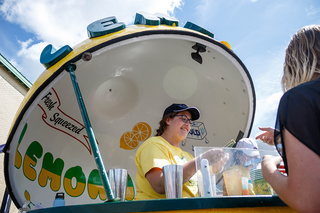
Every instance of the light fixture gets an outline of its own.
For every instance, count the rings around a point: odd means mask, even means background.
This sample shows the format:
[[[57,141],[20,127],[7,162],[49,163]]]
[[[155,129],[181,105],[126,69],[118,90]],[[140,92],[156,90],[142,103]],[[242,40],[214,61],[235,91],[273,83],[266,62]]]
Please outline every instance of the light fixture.
[[[198,53],[201,52],[205,52],[206,50],[206,46],[198,43],[197,43],[193,46],[191,47],[195,50],[197,51],[192,53],[191,54],[192,59],[193,59],[199,63],[202,64],[202,58],[200,54]]]

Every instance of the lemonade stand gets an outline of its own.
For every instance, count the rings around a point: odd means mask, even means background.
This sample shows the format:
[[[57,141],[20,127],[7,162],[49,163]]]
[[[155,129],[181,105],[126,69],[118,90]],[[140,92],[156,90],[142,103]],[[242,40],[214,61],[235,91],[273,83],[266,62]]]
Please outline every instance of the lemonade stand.
[[[248,70],[227,42],[215,40],[212,33],[188,21],[184,27],[179,27],[179,21],[161,14],[136,13],[134,25],[129,26],[117,21],[116,17],[108,17],[92,23],[87,27],[88,39],[73,47],[67,45],[57,50],[50,44],[41,53],[40,61],[46,68],[27,94],[20,107],[11,128],[5,148],[5,176],[8,192],[15,205],[20,208],[26,203],[31,212],[224,212],[273,212],[277,211],[292,212],[277,196],[227,196],[134,201],[135,191],[134,181],[136,170],[134,157],[137,149],[146,139],[153,135],[164,108],[172,103],[182,103],[197,106],[203,115],[192,127],[186,140],[181,143],[181,148],[193,154],[195,147],[224,147],[227,142],[249,136],[252,126],[255,113],[256,101],[253,83]],[[113,202],[106,171],[114,168],[125,168],[128,172],[126,201]],[[52,207],[55,195],[60,192],[64,193],[65,207]]]

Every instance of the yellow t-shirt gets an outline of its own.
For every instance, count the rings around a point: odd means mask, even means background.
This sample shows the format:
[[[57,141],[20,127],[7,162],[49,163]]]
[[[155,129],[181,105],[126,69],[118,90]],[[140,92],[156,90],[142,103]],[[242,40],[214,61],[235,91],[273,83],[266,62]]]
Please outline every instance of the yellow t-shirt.
[[[159,194],[155,192],[145,177],[146,173],[153,168],[161,168],[166,165],[175,164],[181,165],[193,159],[193,157],[190,153],[183,151],[178,147],[173,146],[163,138],[160,136],[156,136],[150,138],[143,143],[136,152],[135,159],[137,170],[135,181],[136,189],[137,191],[135,199],[136,200],[161,199],[166,198],[165,194]],[[183,185],[182,197],[193,197],[198,196],[198,184],[197,179],[195,174],[192,178]]]

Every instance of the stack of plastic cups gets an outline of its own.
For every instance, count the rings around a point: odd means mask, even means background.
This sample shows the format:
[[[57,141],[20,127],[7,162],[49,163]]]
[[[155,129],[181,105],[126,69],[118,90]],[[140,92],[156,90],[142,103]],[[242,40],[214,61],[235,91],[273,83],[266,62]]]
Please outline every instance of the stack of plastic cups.
[[[115,200],[118,200],[125,201],[126,196],[127,184],[127,171],[126,169],[116,168],[114,169],[109,169],[108,174],[109,179],[111,188],[114,194],[115,198]]]
[[[164,177],[165,189],[166,198],[182,198],[183,178],[183,169],[182,165],[167,165],[162,168]]]

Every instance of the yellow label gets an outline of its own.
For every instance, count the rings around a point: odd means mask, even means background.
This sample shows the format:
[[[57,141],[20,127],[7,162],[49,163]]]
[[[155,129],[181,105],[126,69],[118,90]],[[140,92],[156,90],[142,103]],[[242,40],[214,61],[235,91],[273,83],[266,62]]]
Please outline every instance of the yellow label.
[[[253,186],[254,184],[254,190],[256,195],[271,195],[273,194],[273,190],[269,183],[268,183],[263,179],[258,179],[260,180],[255,180]]]

